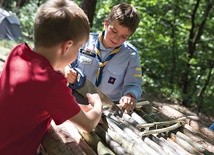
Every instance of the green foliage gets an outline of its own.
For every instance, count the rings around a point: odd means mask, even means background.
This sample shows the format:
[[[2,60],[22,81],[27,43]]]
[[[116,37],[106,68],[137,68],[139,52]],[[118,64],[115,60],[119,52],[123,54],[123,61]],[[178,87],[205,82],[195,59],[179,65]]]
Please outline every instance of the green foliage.
[[[4,1],[4,7],[3,5],[4,9],[9,10],[10,10],[14,9],[16,2],[13,0],[8,0]]]
[[[30,3],[29,3],[23,7],[19,9],[19,13],[18,15],[22,24],[22,31],[25,36],[30,39],[33,39],[33,27],[35,15],[38,7],[36,2],[34,1],[30,1]]]

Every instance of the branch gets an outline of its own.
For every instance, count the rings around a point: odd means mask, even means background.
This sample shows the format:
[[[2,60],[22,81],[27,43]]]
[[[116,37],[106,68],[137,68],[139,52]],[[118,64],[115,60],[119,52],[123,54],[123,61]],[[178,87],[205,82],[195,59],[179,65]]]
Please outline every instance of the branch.
[[[195,49],[193,41],[195,28],[195,19],[196,13],[200,3],[200,0],[197,0],[197,1],[194,8],[193,12],[191,16],[191,22],[192,26],[190,30],[189,39],[189,50],[190,58],[193,56],[194,52],[194,47]]]
[[[203,18],[202,22],[201,23],[199,26],[199,28],[196,34],[195,33],[194,41],[193,41],[195,44],[199,41],[201,36],[203,32],[204,27],[207,20],[207,16],[208,17],[210,12],[212,8],[212,4],[211,1],[208,0],[205,12]]]
[[[165,128],[152,130],[146,130],[140,133],[141,137],[153,134],[156,134],[166,132],[177,129],[178,128],[184,125],[180,122],[177,123],[171,126]]]
[[[174,120],[169,121],[157,122],[152,123],[140,124],[136,126],[139,130],[140,129],[148,127],[152,127],[156,125],[167,125],[177,123],[184,123],[184,122],[186,118],[187,117],[184,117]]]

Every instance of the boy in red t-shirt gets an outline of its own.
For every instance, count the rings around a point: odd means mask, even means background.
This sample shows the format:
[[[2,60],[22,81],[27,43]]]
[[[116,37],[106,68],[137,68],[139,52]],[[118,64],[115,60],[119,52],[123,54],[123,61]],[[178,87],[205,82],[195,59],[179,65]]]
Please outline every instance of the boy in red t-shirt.
[[[71,90],[67,86],[67,80],[61,72],[64,68],[67,65],[77,57],[78,50],[88,38],[89,34],[89,23],[87,17],[82,10],[73,2],[69,0],[49,0],[38,9],[34,25],[34,48],[32,49],[25,43],[16,46],[11,52],[6,62],[0,77],[0,155],[31,155],[36,154],[36,151],[43,137],[47,131],[50,125],[50,121],[53,119],[56,124],[61,124],[66,120],[70,120],[79,128],[88,132],[95,128],[100,120],[102,111],[102,104],[100,98],[97,94],[87,94],[88,100],[93,108],[89,112],[82,111],[75,99],[71,94]]]

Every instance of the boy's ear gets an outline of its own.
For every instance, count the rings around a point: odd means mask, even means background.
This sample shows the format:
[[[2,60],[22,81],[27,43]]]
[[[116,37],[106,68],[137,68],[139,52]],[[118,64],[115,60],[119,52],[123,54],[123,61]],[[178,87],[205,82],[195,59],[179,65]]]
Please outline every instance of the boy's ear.
[[[109,22],[106,18],[103,23],[105,29],[106,28],[107,28],[109,24]]]
[[[73,43],[73,41],[72,40],[69,40],[65,41],[62,45],[62,53],[64,54],[72,47]]]

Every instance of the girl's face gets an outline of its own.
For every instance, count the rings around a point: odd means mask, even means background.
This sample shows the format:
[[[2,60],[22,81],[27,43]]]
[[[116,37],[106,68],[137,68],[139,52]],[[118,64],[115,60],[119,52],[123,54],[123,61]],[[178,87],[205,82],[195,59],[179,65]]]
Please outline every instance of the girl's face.
[[[115,20],[110,23],[107,21],[104,22],[105,34],[103,39],[103,43],[106,48],[114,48],[119,46],[125,42],[129,37],[132,33],[127,27],[122,26],[118,23],[119,22]]]

